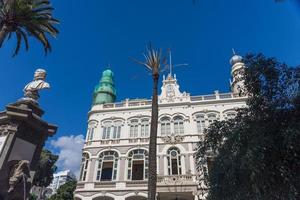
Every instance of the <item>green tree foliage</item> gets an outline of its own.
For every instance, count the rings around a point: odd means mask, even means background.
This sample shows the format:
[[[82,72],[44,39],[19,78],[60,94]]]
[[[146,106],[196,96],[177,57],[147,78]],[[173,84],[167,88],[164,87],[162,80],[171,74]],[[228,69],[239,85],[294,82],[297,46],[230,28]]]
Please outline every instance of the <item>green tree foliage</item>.
[[[55,164],[58,159],[58,156],[51,153],[51,151],[44,149],[43,149],[41,153],[40,159],[38,163],[33,181],[33,185],[41,187],[48,187],[51,182],[53,178],[53,174],[56,170],[57,168]]]
[[[23,41],[25,45],[27,51],[29,48],[28,36],[32,36],[43,44],[45,53],[51,50],[51,46],[49,41],[47,37],[47,34],[51,36],[56,37],[59,31],[53,26],[60,22],[53,18],[52,15],[53,8],[50,4],[50,0],[0,0],[0,49],[5,39],[10,39],[13,34],[15,34],[17,42],[14,54],[12,55],[17,55]]]
[[[248,107],[243,109],[238,110],[238,114],[236,118],[226,121],[215,122],[205,132],[205,140],[198,143],[198,149],[196,154],[198,171],[204,170],[203,176],[209,190],[208,200],[215,200],[266,199],[274,200],[288,199],[295,200],[300,198],[300,147],[299,143],[300,139],[300,67],[291,68],[284,64],[279,63],[275,58],[267,58],[260,54],[258,55],[248,55],[245,59],[245,63],[247,67],[245,74],[245,82],[249,97],[247,103]],[[210,157],[214,159],[208,174],[205,170],[205,163]]]
[[[29,200],[37,200],[37,196],[34,194],[30,194],[29,196]]]
[[[73,192],[75,191],[77,182],[75,181],[70,181],[68,182],[58,188],[57,193],[53,195],[48,199],[51,200],[73,200]]]

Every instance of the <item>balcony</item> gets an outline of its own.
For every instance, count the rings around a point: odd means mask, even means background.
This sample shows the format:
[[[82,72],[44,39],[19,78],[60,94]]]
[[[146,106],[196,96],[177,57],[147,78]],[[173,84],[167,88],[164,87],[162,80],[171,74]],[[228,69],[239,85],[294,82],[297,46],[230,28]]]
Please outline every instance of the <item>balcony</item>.
[[[189,185],[193,185],[197,184],[196,181],[196,177],[195,175],[187,174],[185,175],[178,175],[162,176],[158,176],[157,179],[157,184],[158,186],[173,185],[179,185],[184,184]]]

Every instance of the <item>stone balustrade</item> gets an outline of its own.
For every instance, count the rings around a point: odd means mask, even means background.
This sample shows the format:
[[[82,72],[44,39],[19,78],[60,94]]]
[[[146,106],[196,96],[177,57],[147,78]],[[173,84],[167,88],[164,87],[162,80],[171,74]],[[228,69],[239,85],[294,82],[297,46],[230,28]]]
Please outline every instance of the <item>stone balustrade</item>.
[[[183,175],[176,175],[162,176],[158,176],[157,179],[157,184],[160,185],[174,185],[184,183],[195,183],[195,181],[194,181],[196,177],[195,175],[187,174]]]
[[[238,94],[230,93],[220,93],[216,90],[214,94],[207,95],[191,96],[177,97],[176,102],[187,102],[185,101],[192,102],[212,101],[217,100],[224,100],[229,99],[227,100],[238,98],[245,98],[245,96],[239,96]],[[114,109],[121,108],[140,107],[148,106],[150,107],[152,103],[152,101],[147,99],[135,100],[131,100],[127,99],[124,101],[120,102],[103,104],[94,106],[95,108],[92,110]],[[160,100],[159,99],[159,104],[163,104],[164,101]]]

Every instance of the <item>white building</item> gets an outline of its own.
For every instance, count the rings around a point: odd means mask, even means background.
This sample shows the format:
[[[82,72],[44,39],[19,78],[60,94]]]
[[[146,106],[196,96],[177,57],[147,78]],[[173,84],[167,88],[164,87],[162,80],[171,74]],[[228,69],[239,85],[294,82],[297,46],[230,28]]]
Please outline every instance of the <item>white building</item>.
[[[61,171],[57,173],[53,174],[53,179],[51,183],[47,188],[47,196],[50,196],[56,193],[57,189],[61,186],[67,182],[71,180],[76,180],[76,178],[74,174],[69,170],[64,170],[66,171]]]
[[[88,129],[82,157],[81,173],[75,193],[75,200],[132,200],[147,199],[148,158],[148,151],[151,109],[151,99],[127,100],[113,104],[115,97],[115,91],[113,83],[113,73],[109,70],[105,70],[99,85],[95,89],[93,106],[88,114]],[[237,109],[246,105],[243,76],[244,65],[240,56],[234,55],[231,60],[232,70],[231,93],[220,93],[216,91],[212,94],[200,96],[192,96],[185,92],[180,92],[176,77],[170,74],[164,79],[159,98],[159,119],[157,143],[157,199],[164,200],[182,200],[205,199],[205,191],[201,191],[201,172],[197,172],[193,156],[198,141],[203,138],[203,130],[216,120],[224,120],[234,117]]]

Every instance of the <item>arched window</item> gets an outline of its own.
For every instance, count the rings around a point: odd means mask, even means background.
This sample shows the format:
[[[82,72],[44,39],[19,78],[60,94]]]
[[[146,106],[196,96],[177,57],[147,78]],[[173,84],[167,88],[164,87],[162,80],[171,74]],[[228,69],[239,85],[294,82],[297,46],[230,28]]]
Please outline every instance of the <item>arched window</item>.
[[[236,112],[232,111],[231,112],[227,112],[225,115],[225,118],[226,120],[235,118],[236,116]]]
[[[160,123],[161,125],[161,135],[167,135],[171,134],[171,127],[170,118],[166,117],[162,118]]]
[[[112,137],[113,139],[117,139],[120,138],[121,132],[122,122],[120,121],[115,121],[113,127],[113,133]]]
[[[217,121],[217,114],[213,113],[211,113],[207,115],[208,117],[208,123],[209,125],[216,121]]]
[[[182,173],[181,160],[180,151],[179,149],[175,147],[171,147],[167,152],[168,171],[168,174],[171,175],[181,175]]]
[[[142,119],[141,122],[141,137],[148,137],[149,135],[149,119]]]
[[[94,127],[89,127],[87,133],[87,139],[88,141],[93,140],[94,132]]]
[[[204,131],[205,127],[205,116],[204,114],[200,114],[196,116],[197,128],[198,133],[202,133]]]
[[[102,139],[110,139],[110,137],[112,126],[111,128],[112,124],[111,122],[106,122],[104,123],[103,124],[103,130]]]
[[[116,180],[117,176],[118,165],[118,161],[119,157],[117,152],[113,151],[104,151],[106,152],[102,152],[99,156],[97,173],[96,178],[97,181],[109,181]]]
[[[130,136],[129,134],[130,138],[132,138],[138,137],[138,120],[136,119],[132,120],[130,122]]]
[[[177,116],[175,117],[174,118],[174,132],[176,135],[180,134],[184,134],[184,121],[182,117],[181,116]]]
[[[127,179],[130,180],[143,180],[148,179],[148,168],[149,162],[148,157],[148,153],[146,150],[142,149],[135,149],[137,150],[132,150],[128,155],[128,164]]]
[[[79,180],[82,181],[86,181],[88,168],[89,160],[89,155],[87,153],[83,153],[82,158],[81,167]]]
[[[87,141],[89,141],[93,140],[94,134],[94,130],[97,126],[98,122],[96,121],[90,121],[88,125],[87,135],[86,139],[87,137]]]

